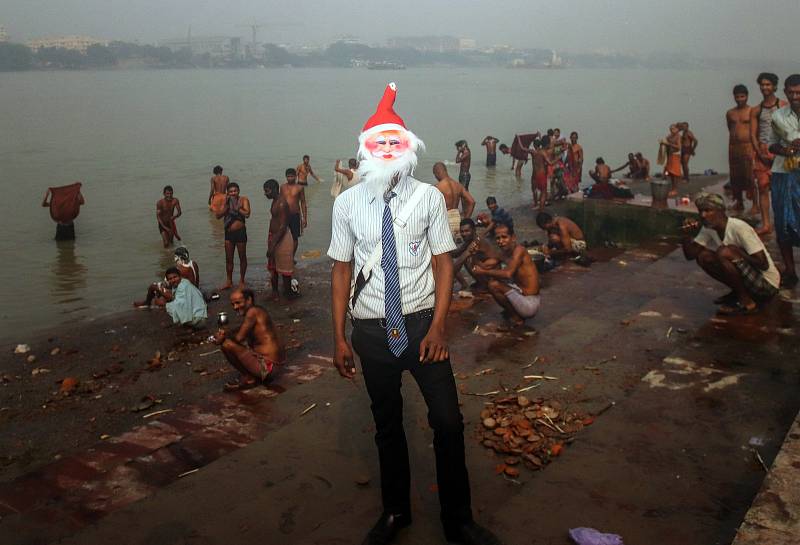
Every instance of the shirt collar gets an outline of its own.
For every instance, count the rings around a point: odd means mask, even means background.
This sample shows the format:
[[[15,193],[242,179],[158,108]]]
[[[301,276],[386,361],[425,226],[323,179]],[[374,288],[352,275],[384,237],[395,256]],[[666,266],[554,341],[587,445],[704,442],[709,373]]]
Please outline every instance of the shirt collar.
[[[397,196],[397,200],[401,202],[407,200],[409,192],[411,188],[410,176],[404,174],[392,190]],[[377,199],[382,202],[384,191],[382,186],[376,184],[372,187],[371,192],[372,196],[370,200],[370,205]]]

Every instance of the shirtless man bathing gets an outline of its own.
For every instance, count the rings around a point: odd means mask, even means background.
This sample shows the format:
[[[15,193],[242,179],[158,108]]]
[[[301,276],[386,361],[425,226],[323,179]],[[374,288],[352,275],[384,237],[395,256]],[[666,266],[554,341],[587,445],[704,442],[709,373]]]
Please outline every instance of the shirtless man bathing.
[[[293,256],[296,254],[299,243],[299,239],[303,230],[307,228],[307,208],[305,194],[305,187],[297,179],[297,173],[295,169],[290,168],[285,170],[286,182],[280,188],[280,194],[285,200],[289,208],[288,227],[293,238]]]
[[[436,162],[433,167],[433,173],[437,181],[436,188],[444,195],[447,212],[448,224],[455,240],[458,238],[460,232],[461,218],[471,218],[476,202],[465,186],[450,178],[445,165],[441,162]],[[461,204],[462,212],[459,214],[459,204]]]
[[[492,167],[496,166],[496,154],[497,146],[499,139],[490,135],[485,137],[481,143],[486,149],[486,167]]]
[[[568,218],[559,216],[555,217],[546,212],[540,212],[536,218],[536,224],[548,234],[548,240],[550,244],[544,248],[554,247],[553,251],[548,249],[545,253],[554,256],[579,255],[584,253],[587,249],[587,245],[584,234],[578,225]]]
[[[266,310],[254,303],[254,291],[248,289],[237,289],[231,293],[230,299],[233,309],[244,318],[242,324],[236,332],[230,334],[221,327],[213,338],[213,342],[218,345],[230,364],[241,373],[240,380],[226,384],[225,389],[230,391],[248,388],[267,381],[272,375],[275,369],[285,361],[286,354],[284,346],[278,336],[275,326]]]
[[[524,325],[525,320],[534,317],[539,310],[540,304],[538,271],[526,249],[518,243],[512,227],[504,223],[498,223],[495,229],[495,240],[502,253],[502,261],[505,267],[501,269],[487,269],[477,265],[473,269],[473,275],[487,277],[489,290],[496,302],[505,310],[513,324],[519,326]]]
[[[249,199],[240,195],[240,189],[238,183],[232,182],[227,185],[227,196],[221,211],[215,214],[218,219],[223,219],[224,231],[226,266],[226,282],[220,289],[224,290],[232,288],[232,280],[234,265],[234,251],[238,252],[240,268],[240,279],[239,288],[243,288],[245,284],[245,276],[248,262],[246,252],[247,241],[246,220],[250,215],[251,211]]]
[[[739,211],[744,210],[744,194],[752,198],[753,186],[753,149],[751,141],[751,107],[747,104],[748,98],[748,90],[746,86],[740,84],[735,86],[733,90],[733,96],[736,106],[726,112],[726,120],[729,132],[729,171],[730,183],[733,194],[734,204],[733,209]],[[757,212],[757,202],[753,200],[753,209]]]
[[[544,210],[547,200],[548,176],[548,167],[555,163],[550,159],[544,142],[538,138],[533,141],[532,147],[527,150],[530,154],[532,158],[532,168],[531,187],[534,205],[535,207],[538,194],[538,210]]]
[[[224,207],[227,191],[227,187],[230,181],[229,177],[223,174],[223,167],[220,165],[216,165],[213,169],[213,175],[210,180],[210,191],[208,201],[209,209],[215,214],[219,213]]]
[[[291,289],[294,267],[294,241],[289,228],[289,207],[279,188],[278,182],[273,179],[269,179],[263,185],[264,194],[267,199],[272,200],[270,208],[271,216],[268,233],[267,248],[267,269],[271,278],[272,300],[276,302],[279,298],[279,275],[283,278],[284,293],[287,298],[292,299],[300,296]]]
[[[172,186],[168,185],[163,188],[163,198],[158,201],[156,205],[156,217],[159,230],[163,244],[165,248],[172,244],[174,239],[181,240],[177,232],[175,221],[182,213],[180,203],[178,199],[174,198]]]

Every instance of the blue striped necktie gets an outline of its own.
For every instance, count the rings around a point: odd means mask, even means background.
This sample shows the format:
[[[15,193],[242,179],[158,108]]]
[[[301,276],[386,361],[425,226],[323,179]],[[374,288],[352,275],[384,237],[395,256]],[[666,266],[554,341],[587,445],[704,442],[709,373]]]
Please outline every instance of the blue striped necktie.
[[[408,339],[402,312],[402,303],[398,269],[396,244],[394,234],[392,214],[389,205],[390,200],[397,195],[389,190],[384,196],[385,204],[382,223],[382,252],[381,265],[384,275],[385,318],[388,343],[391,352],[398,357],[408,348]]]

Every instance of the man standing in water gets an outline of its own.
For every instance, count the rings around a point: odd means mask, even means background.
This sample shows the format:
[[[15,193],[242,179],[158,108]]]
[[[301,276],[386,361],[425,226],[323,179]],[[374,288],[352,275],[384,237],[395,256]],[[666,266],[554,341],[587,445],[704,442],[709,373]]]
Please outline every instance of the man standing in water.
[[[219,346],[229,363],[242,374],[239,380],[225,384],[225,390],[230,391],[245,389],[267,381],[275,371],[275,367],[280,365],[285,361],[286,353],[273,322],[265,309],[255,304],[255,296],[253,290],[240,288],[233,291],[230,296],[231,305],[236,312],[243,317],[243,321],[237,332],[230,334],[221,327],[212,340]]]
[[[496,148],[498,141],[500,140],[492,136],[486,136],[480,145],[486,147],[486,167],[496,167]]]
[[[267,268],[270,274],[273,300],[277,300],[279,296],[279,276],[283,277],[284,295],[288,298],[293,298],[297,296],[291,288],[294,265],[294,243],[292,235],[288,227],[289,207],[279,188],[278,182],[271,178],[263,184],[264,194],[267,198],[273,201],[270,208],[271,218],[269,226],[267,246]]]
[[[174,239],[181,240],[180,236],[178,235],[175,220],[182,215],[180,201],[173,196],[174,192],[172,186],[168,185],[163,188],[163,198],[158,201],[156,205],[156,217],[159,230],[163,244],[165,248],[172,244]]]
[[[455,145],[457,152],[455,162],[460,165],[459,182],[468,190],[471,179],[470,169],[471,163],[471,152],[465,140],[459,140]]]
[[[689,161],[695,154],[699,142],[691,130],[689,130],[689,122],[681,122],[677,124],[681,132],[681,162],[684,181],[688,182],[690,173],[689,168]]]
[[[223,175],[223,167],[220,165],[216,165],[213,170],[213,175],[210,180],[210,191],[208,200],[209,208],[215,215],[223,209],[227,193],[227,186],[230,181],[227,175]]]
[[[239,195],[240,189],[238,183],[232,182],[227,185],[227,197],[223,209],[216,215],[218,219],[223,219],[225,238],[226,270],[226,282],[220,289],[230,289],[233,285],[232,280],[234,265],[234,249],[238,253],[240,266],[240,276],[239,289],[244,288],[247,265],[246,247],[247,243],[247,233],[245,223],[251,212],[249,198]]]
[[[66,186],[51,187],[47,189],[42,202],[42,207],[48,207],[51,217],[57,224],[55,236],[55,241],[71,240],[75,240],[75,233],[74,220],[79,214],[80,208],[85,202],[84,198],[81,191],[82,182],[76,182]]]
[[[297,183],[303,186],[308,185],[308,175],[312,176],[317,182],[321,181],[314,172],[310,164],[310,155],[303,155],[302,163],[298,165],[296,169],[297,179]]]
[[[435,187],[444,195],[447,212],[447,217],[449,226],[454,239],[458,237],[460,233],[461,218],[470,218],[475,208],[476,201],[465,187],[449,177],[446,167],[443,162],[436,162],[433,167],[433,173],[438,183]],[[459,212],[459,203],[462,207],[462,213]]]
[[[763,98],[760,104],[750,109],[750,129],[751,143],[755,152],[755,156],[753,164],[753,172],[758,193],[758,202],[761,219],[761,227],[755,231],[761,236],[772,232],[772,226],[770,218],[770,190],[771,168],[775,157],[769,150],[769,143],[772,138],[772,116],[775,111],[786,105],[785,101],[780,101],[776,95],[778,80],[778,76],[771,73],[760,73],[757,80]]]
[[[416,150],[424,149],[422,141],[408,129],[393,108],[397,88],[393,82],[386,89],[375,113],[366,123],[359,138],[360,184],[341,194],[334,202],[332,217],[332,239],[328,254],[334,261],[332,272],[332,308],[335,349],[334,365],[342,376],[351,380],[356,374],[353,351],[358,352],[376,427],[375,439],[379,452],[383,513],[362,543],[366,545],[384,545],[392,542],[400,530],[411,523],[409,455],[403,425],[403,400],[400,389],[403,372],[408,370],[417,382],[428,408],[428,420],[435,433],[433,441],[442,521],[447,540],[471,544],[500,544],[495,536],[472,521],[469,481],[465,461],[463,422],[451,366],[445,328],[453,281],[453,264],[449,252],[456,249],[446,223],[444,198],[438,190],[411,177],[417,162]],[[352,349],[345,336],[345,324],[349,305],[353,322]],[[355,294],[350,301],[351,280],[356,276]]]
[[[535,139],[531,147],[528,151],[531,155],[532,159],[532,166],[531,187],[533,202],[535,207],[538,195],[538,210],[544,210],[547,200],[548,176],[548,166],[552,163],[548,157],[547,149],[543,149],[543,144],[541,140]]]
[[[734,210],[740,211],[744,210],[744,192],[751,194],[753,183],[752,167],[753,163],[753,149],[751,143],[750,125],[751,121],[751,109],[747,103],[749,93],[746,86],[739,84],[733,88],[733,96],[736,106],[726,112],[726,119],[729,132],[729,177],[734,200]]]
[[[289,208],[288,227],[290,231],[294,242],[293,249],[293,256],[297,251],[300,237],[303,231],[307,226],[307,210],[304,186],[297,182],[297,175],[295,169],[289,168],[285,172],[287,182],[280,187],[280,194],[285,200]]]

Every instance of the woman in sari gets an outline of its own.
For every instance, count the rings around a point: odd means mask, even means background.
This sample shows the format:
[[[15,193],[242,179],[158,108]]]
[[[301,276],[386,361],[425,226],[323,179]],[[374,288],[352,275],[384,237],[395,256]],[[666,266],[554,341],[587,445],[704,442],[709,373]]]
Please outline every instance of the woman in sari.
[[[668,196],[672,197],[677,196],[677,185],[678,181],[682,176],[681,151],[681,135],[676,123],[669,126],[669,135],[660,141],[659,158],[659,164],[666,163],[664,171],[664,177],[670,179],[672,185]]]
[[[570,135],[570,143],[567,147],[567,158],[564,175],[564,181],[568,191],[571,193],[578,191],[582,176],[583,154],[583,148],[577,143],[578,139],[578,133],[573,131]]]

